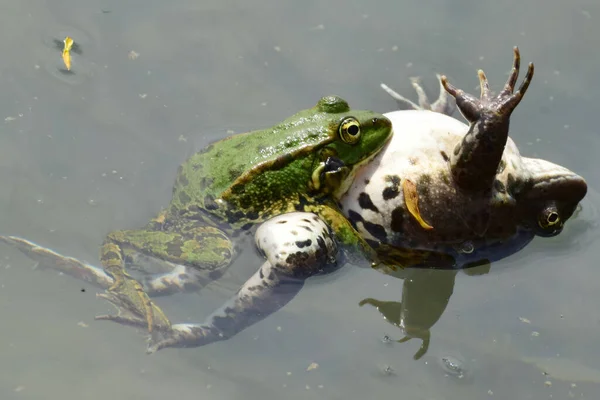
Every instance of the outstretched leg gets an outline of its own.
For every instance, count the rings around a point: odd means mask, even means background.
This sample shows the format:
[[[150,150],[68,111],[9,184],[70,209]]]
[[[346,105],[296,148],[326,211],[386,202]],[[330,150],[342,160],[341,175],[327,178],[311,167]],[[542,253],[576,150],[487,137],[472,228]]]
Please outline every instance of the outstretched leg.
[[[415,103],[398,93],[383,83],[381,83],[382,89],[386,91],[391,97],[395,99],[400,107],[408,107],[415,110],[428,110],[448,115],[452,115],[456,108],[456,104],[454,100],[443,87],[440,74],[436,74],[439,84],[439,96],[437,100],[430,104],[428,97],[420,83],[420,78],[415,77],[411,78],[411,83],[418,96],[418,104]]]
[[[155,329],[151,336],[148,352],[153,352],[166,347],[196,347],[227,339],[275,312],[289,302],[300,291],[306,279],[317,274],[324,273],[335,267],[338,251],[337,245],[329,226],[314,214],[295,212],[274,217],[260,226],[255,236],[257,246],[267,259],[261,267],[238,291],[232,298],[200,324],[176,324],[167,329]],[[130,317],[118,322],[138,326],[145,326],[145,320],[142,315],[138,315],[136,320]],[[103,296],[110,301],[110,297]]]
[[[88,282],[102,289],[107,289],[114,284],[114,279],[101,268],[94,266],[71,257],[64,256],[52,250],[37,244],[26,239],[14,236],[0,236],[0,241],[6,244],[16,248],[32,260],[36,262],[36,268],[43,269],[50,268],[73,277],[80,280]]]

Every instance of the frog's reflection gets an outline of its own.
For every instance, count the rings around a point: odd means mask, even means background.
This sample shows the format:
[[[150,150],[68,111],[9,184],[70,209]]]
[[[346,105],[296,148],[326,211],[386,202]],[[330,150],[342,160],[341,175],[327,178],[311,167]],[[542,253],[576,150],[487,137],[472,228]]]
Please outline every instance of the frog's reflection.
[[[455,281],[458,270],[444,270],[415,268],[403,270],[404,280],[401,301],[385,301],[372,298],[363,299],[358,305],[362,306],[366,304],[376,307],[386,321],[401,329],[404,336],[395,342],[402,343],[414,338],[422,340],[422,345],[413,358],[418,361],[428,350],[431,335],[430,330],[443,314],[453,293]],[[488,273],[491,264],[487,263],[483,265],[463,270],[469,274],[478,275]]]
[[[402,296],[400,301],[383,300],[372,298],[366,298],[359,302],[359,306],[370,305],[376,308],[387,322],[399,328],[403,337],[394,342],[403,343],[412,339],[420,339],[423,343],[413,357],[416,361],[428,352],[431,336],[431,330],[443,314],[453,293],[457,274],[461,271],[470,276],[476,276],[488,274],[491,269],[491,262],[499,260],[517,252],[527,245],[533,238],[525,233],[516,235],[510,241],[490,243],[468,243],[458,252],[449,252],[455,261],[454,266],[444,266],[428,267],[420,266],[392,271],[386,271],[387,274],[403,280]]]

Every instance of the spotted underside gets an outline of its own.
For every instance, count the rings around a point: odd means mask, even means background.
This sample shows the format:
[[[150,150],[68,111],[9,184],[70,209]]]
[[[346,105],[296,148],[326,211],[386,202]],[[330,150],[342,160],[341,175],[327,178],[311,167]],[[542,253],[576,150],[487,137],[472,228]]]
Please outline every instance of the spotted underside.
[[[419,107],[388,88],[383,87],[398,101],[414,109],[384,114],[393,122],[394,134],[390,143],[367,165],[358,171],[351,187],[341,201],[343,212],[374,248],[382,244],[447,252],[468,252],[519,236],[529,240],[535,235],[552,236],[559,233],[587,192],[587,185],[584,179],[568,169],[544,160],[523,157],[508,134],[510,115],[524,96],[533,75],[533,64],[529,64],[525,78],[519,87],[515,89],[520,65],[520,52],[515,47],[513,66],[506,83],[498,95],[493,95],[484,72],[479,70],[481,97],[477,98],[451,85],[444,76],[439,77],[442,91],[438,100],[431,105],[418,82],[412,81],[419,94]],[[448,95],[454,96],[458,108],[469,124],[465,124],[449,116],[454,109],[449,104]]]

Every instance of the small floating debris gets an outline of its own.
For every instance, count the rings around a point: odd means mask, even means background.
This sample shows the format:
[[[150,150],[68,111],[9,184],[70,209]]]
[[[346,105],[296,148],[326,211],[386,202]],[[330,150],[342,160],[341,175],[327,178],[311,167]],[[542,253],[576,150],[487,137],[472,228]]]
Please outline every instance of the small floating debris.
[[[307,367],[306,371],[310,371],[318,368],[319,366],[319,364],[315,362],[313,362]]]
[[[67,36],[63,41],[64,42],[64,46],[62,52],[62,58],[66,68],[69,72],[71,69],[71,57],[70,52],[73,46],[74,41],[71,37]]]

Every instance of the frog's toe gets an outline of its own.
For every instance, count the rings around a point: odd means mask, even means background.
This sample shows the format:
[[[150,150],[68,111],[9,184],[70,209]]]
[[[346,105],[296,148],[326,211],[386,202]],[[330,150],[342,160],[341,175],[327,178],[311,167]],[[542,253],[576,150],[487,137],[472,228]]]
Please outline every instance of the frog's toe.
[[[418,96],[418,104],[401,95],[383,83],[380,85],[382,89],[386,91],[391,97],[395,99],[400,107],[408,107],[414,110],[429,110],[447,115],[451,115],[455,111],[456,105],[454,98],[445,90],[440,75],[436,73],[440,88],[438,98],[431,104],[426,93],[421,84],[420,78],[416,77],[411,77],[411,83]]]
[[[385,84],[381,82],[380,87],[385,91],[397,102],[400,107],[404,107],[408,106],[411,109],[416,110],[420,110],[425,109],[419,104],[417,104],[405,97],[401,95],[395,91]]]
[[[166,330],[170,329],[170,322],[159,307],[150,302],[152,317],[151,315],[150,319],[145,307],[141,306],[139,300],[121,292],[108,290],[104,293],[97,294],[97,297],[104,299],[111,303],[117,309],[117,314],[96,316],[95,320],[106,320],[116,322],[120,324],[141,328],[148,328],[149,332]]]

